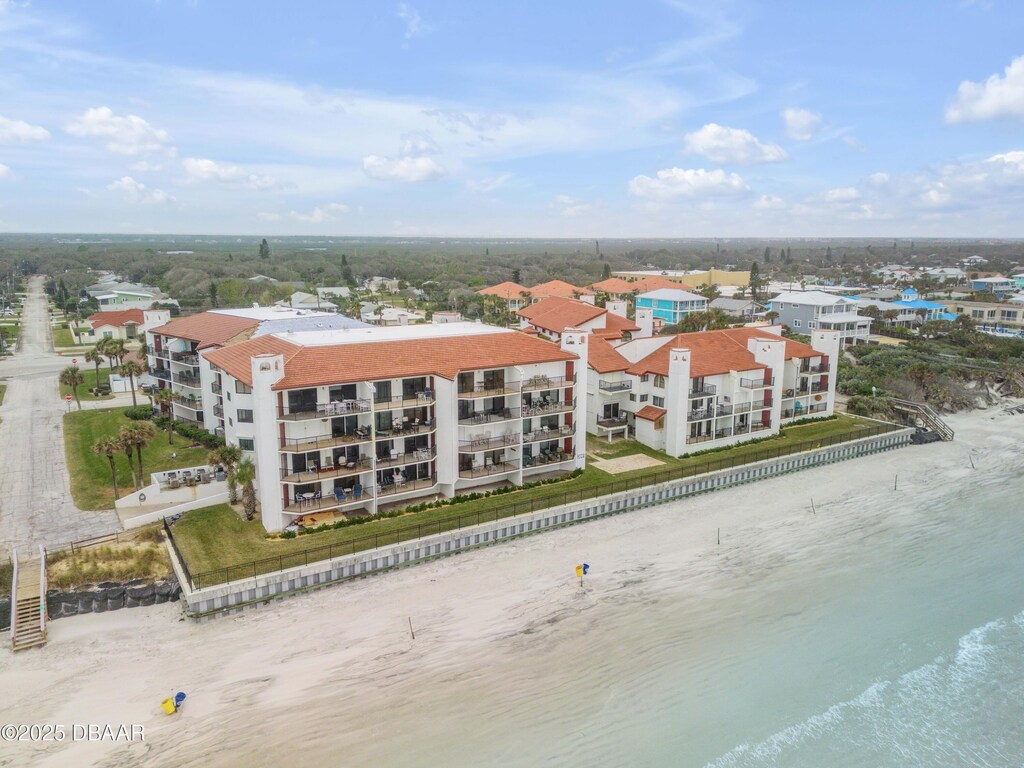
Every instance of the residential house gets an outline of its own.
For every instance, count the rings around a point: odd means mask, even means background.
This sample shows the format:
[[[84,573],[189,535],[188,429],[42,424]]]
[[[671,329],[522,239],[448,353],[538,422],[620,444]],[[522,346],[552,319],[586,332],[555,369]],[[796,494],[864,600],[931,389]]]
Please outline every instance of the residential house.
[[[427,322],[425,314],[386,304],[378,304],[371,302],[362,302],[360,309],[360,318],[362,322],[372,325],[376,325],[384,327],[408,325]]]
[[[970,279],[969,284],[972,290],[979,293],[991,293],[997,298],[1002,298],[1007,295],[1014,293],[1017,289],[1017,285],[1012,279],[1002,276],[992,276],[990,277],[981,277]]]
[[[627,340],[641,331],[641,327],[626,317],[626,301],[608,301],[604,308],[578,300],[561,298],[546,298],[516,312],[522,330],[542,335],[557,342],[567,330],[582,330],[602,337],[614,343]]]
[[[536,285],[529,289],[533,301],[538,301],[545,298],[571,298],[590,303],[594,302],[595,293],[588,288],[575,286],[564,281],[558,280],[554,280]]]
[[[155,304],[178,306],[178,302],[171,298],[155,287],[132,283],[119,281],[111,277],[93,285],[89,286],[85,289],[88,295],[96,300],[102,311],[130,309],[150,309]]]
[[[650,291],[637,295],[635,301],[636,309],[651,309],[656,325],[656,330],[660,326],[678,324],[688,314],[707,311],[709,302],[706,297],[678,288],[664,288]]]
[[[967,301],[955,301],[950,304],[950,309],[957,314],[970,318],[980,330],[991,331],[998,331],[1002,329],[1008,329],[1017,331],[1024,330],[1024,305],[1016,302],[989,302]]]
[[[169,309],[129,309],[94,313],[83,322],[78,324],[79,334],[83,342],[96,342],[103,338],[121,339],[127,341],[138,339],[145,340],[145,335],[150,329],[169,322],[171,314]]]
[[[750,299],[737,299],[724,297],[720,297],[710,301],[709,308],[720,310],[731,316],[743,321],[752,322],[757,314],[764,312],[764,306],[761,304]]]
[[[858,313],[856,300],[814,290],[816,291],[785,292],[778,294],[769,303],[770,309],[778,314],[778,321],[788,326],[797,333],[806,334],[815,329],[826,329],[840,331],[840,345],[863,342],[870,336],[871,319]]]
[[[334,312],[338,310],[338,305],[322,297],[318,294],[313,294],[303,291],[295,291],[287,301],[278,302],[278,306],[287,306],[297,309],[313,311],[325,311]]]
[[[512,281],[507,281],[499,284],[478,290],[475,294],[487,297],[492,296],[504,301],[510,311],[516,311],[528,305],[531,301],[530,291],[526,287]]]
[[[710,285],[744,287],[749,285],[750,279],[750,271],[731,271],[712,268],[706,271],[700,270],[681,271],[675,270],[660,270],[616,271],[612,272],[612,277],[619,277],[631,280],[653,277],[661,277],[669,280],[684,288],[695,288],[705,284]]]
[[[680,287],[679,283],[659,275],[654,275],[630,280],[619,277],[611,277],[592,284],[588,287],[595,292],[602,292],[612,299],[631,299],[634,295],[662,288],[670,288],[674,289]]]

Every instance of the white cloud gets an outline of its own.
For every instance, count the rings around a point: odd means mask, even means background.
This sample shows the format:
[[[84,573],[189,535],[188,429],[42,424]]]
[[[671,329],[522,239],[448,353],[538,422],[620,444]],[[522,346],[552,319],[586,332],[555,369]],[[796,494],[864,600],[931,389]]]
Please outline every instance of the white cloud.
[[[954,101],[947,109],[945,116],[946,122],[953,123],[992,119],[1001,117],[1024,116],[1024,55],[1015,59],[1005,68],[1003,77],[993,73],[983,84],[965,80],[960,84]]]
[[[162,165],[144,160],[135,162],[130,165],[130,169],[137,172],[154,172],[162,170]]]
[[[562,216],[569,217],[573,217],[582,215],[590,211],[592,207],[591,205],[583,202],[576,198],[566,195],[557,195],[549,205],[549,209],[553,210]]]
[[[340,215],[346,214],[350,211],[349,206],[339,203],[332,203],[321,207],[316,207],[308,214],[295,211],[291,211],[289,215],[292,219],[307,223],[321,223],[335,220]]]
[[[638,175],[629,182],[628,189],[631,194],[637,197],[658,201],[668,201],[684,197],[723,196],[747,193],[749,189],[740,176],[735,173],[727,173],[719,169],[709,171],[704,169],[683,169],[674,167],[660,170],[654,178],[644,175]]]
[[[400,155],[407,157],[414,157],[437,154],[441,151],[438,145],[427,132],[412,132],[401,135]]]
[[[890,181],[890,174],[882,172],[877,172],[872,174],[868,177],[868,181],[875,186],[886,186]]]
[[[787,108],[781,114],[786,127],[786,135],[791,139],[797,141],[809,141],[822,126],[822,115],[809,110],[797,108]]]
[[[162,190],[158,189],[148,189],[146,185],[127,175],[110,183],[107,188],[112,191],[122,193],[127,201],[132,203],[161,204],[173,202],[174,198]]]
[[[407,40],[429,34],[433,28],[430,24],[424,21],[420,13],[413,7],[405,3],[398,4],[397,16],[405,23],[405,37]]]
[[[860,199],[860,192],[854,187],[839,188],[831,189],[824,193],[823,198],[826,202],[837,203],[845,203],[854,201]]]
[[[156,128],[142,118],[136,115],[119,116],[114,114],[110,108],[104,106],[89,109],[66,126],[66,131],[71,135],[103,139],[107,141],[106,148],[113,153],[127,155],[138,155],[157,151],[163,148],[170,140],[170,135],[164,130]]]
[[[268,176],[257,174],[235,165],[217,162],[207,158],[186,158],[181,162],[187,175],[187,181],[191,183],[214,183],[230,187],[263,190],[275,187],[277,183],[274,179]]]
[[[9,166],[4,164],[0,163],[0,178],[7,178],[12,177],[13,173]]]
[[[46,140],[50,138],[50,133],[43,127],[30,124],[20,120],[13,120],[0,115],[0,142],[21,142]]]
[[[923,204],[930,206],[942,206],[950,202],[952,196],[943,182],[938,182],[921,194],[920,199]]]
[[[369,155],[363,158],[363,170],[369,176],[377,179],[407,182],[420,182],[436,178],[444,174],[444,169],[431,158],[423,157],[405,157],[392,159],[375,155]]]
[[[785,201],[780,197],[773,195],[763,195],[755,202],[754,207],[759,210],[778,210],[786,207]]]
[[[1020,150],[1016,150],[1008,152],[994,155],[986,160],[985,163],[1001,164],[1004,171],[1011,173],[1024,173],[1024,151]]]
[[[486,194],[495,191],[503,186],[514,177],[512,173],[504,173],[497,176],[467,181],[467,187],[472,191]]]
[[[747,165],[776,162],[787,159],[787,153],[778,145],[761,143],[749,130],[726,127],[715,123],[708,123],[698,130],[685,135],[685,146],[688,152],[702,155],[716,163]]]

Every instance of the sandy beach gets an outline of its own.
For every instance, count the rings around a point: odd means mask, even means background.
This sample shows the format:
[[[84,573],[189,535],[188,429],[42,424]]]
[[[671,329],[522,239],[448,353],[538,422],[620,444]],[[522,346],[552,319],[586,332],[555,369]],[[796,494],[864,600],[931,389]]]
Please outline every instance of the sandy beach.
[[[603,698],[604,686],[621,677],[659,674],[659,658],[671,649],[645,646],[643,622],[631,623],[640,611],[657,621],[662,606],[671,602],[680,625],[674,640],[701,648],[701,619],[723,590],[741,590],[767,613],[790,569],[808,561],[824,564],[912,521],[929,499],[960,497],[967,501],[976,486],[996,483],[1021,467],[1024,418],[992,410],[949,418],[958,435],[954,442],[905,449],[828,466],[536,536],[335,587],[204,624],[183,620],[177,604],[56,620],[45,649],[16,655],[0,649],[0,722],[74,724],[144,725],[144,743],[0,743],[0,766],[288,765],[301,753],[303,765],[416,765],[507,764],[517,762],[499,750],[476,762],[483,744],[508,738],[508,727],[546,729],[529,718],[563,707],[587,711],[629,704]],[[572,764],[573,747],[585,733],[563,733],[556,748],[542,752],[555,764]],[[188,693],[182,712],[170,718],[159,710],[160,701],[177,690]],[[626,653],[611,655],[601,639],[611,628]],[[583,590],[573,573],[576,562],[592,565]],[[582,685],[593,693],[584,701],[568,698]]]

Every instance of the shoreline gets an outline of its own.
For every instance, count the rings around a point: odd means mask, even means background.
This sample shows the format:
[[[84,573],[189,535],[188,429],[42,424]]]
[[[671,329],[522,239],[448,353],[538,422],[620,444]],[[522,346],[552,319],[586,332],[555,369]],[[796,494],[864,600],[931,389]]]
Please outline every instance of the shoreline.
[[[636,608],[678,600],[696,628],[716,595],[738,580],[751,579],[750,594],[771,601],[770,579],[804,558],[828,559],[830,552],[860,547],[869,537],[921,514],[914,504],[942,494],[969,495],[971,483],[989,483],[1019,464],[1022,447],[1005,426],[1024,431],[1024,418],[991,410],[949,417],[958,439],[953,442],[911,447],[769,479],[508,542],[279,602],[270,610],[246,612],[201,624],[180,619],[176,605],[104,616],[84,616],[53,624],[50,644],[40,652],[0,655],[0,672],[13,692],[6,708],[24,722],[75,723],[72,713],[90,712],[91,722],[145,724],[147,742],[129,746],[105,744],[50,745],[52,750],[15,745],[11,765],[83,765],[106,761],[128,765],[279,763],[301,747],[306,765],[330,765],[343,753],[347,763],[424,764],[415,739],[435,736],[461,714],[483,708],[475,739],[502,732],[500,713],[540,690],[554,697],[564,672],[559,662],[595,642],[596,624],[623,628]],[[593,676],[594,691],[602,690],[602,680],[639,670],[643,658],[609,667],[597,660],[573,672]],[[175,689],[189,695],[181,715],[169,719],[159,711],[159,702]],[[584,560],[592,566],[582,591],[572,568]],[[472,747],[453,751],[472,762]],[[898,491],[892,491],[892,477],[899,473]],[[509,683],[495,689],[494,676]]]

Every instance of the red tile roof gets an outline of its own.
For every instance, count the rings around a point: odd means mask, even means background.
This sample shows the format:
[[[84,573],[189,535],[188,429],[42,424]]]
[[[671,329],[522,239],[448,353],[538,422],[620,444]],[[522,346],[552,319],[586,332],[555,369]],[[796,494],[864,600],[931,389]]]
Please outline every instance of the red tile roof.
[[[526,287],[510,281],[507,281],[496,285],[481,289],[476,292],[479,295],[492,295],[507,299],[515,299],[522,298],[521,293],[528,291]]]
[[[255,329],[259,325],[259,320],[212,312],[203,312],[198,314],[175,319],[164,325],[150,331],[154,333],[198,342],[198,349],[202,350],[214,346],[223,345],[247,332]]]
[[[553,297],[544,299],[520,310],[516,314],[538,328],[560,334],[568,327],[577,327],[604,314],[605,310],[588,303],[570,299]]]
[[[565,298],[573,298],[574,293],[581,295],[593,295],[594,292],[584,287],[578,287],[561,280],[553,280],[534,286],[529,289],[534,298],[558,297]]]
[[[616,295],[630,294],[634,291],[640,293],[663,288],[669,288],[678,289],[684,286],[663,276],[649,276],[630,281],[619,277],[613,277],[591,284],[590,289]]]
[[[734,371],[747,371],[764,369],[768,366],[756,362],[753,355],[747,348],[747,340],[752,339],[780,340],[777,335],[754,328],[739,328],[676,335],[652,353],[631,366],[627,372],[637,375],[652,374],[667,376],[670,350],[674,348],[683,348],[691,350],[691,377],[699,377],[724,374]],[[814,357],[822,354],[805,344],[786,339],[785,359]]]
[[[651,421],[655,421],[665,416],[667,410],[651,405],[645,406],[635,413],[635,417]]]
[[[616,340],[621,339],[624,333],[636,333],[641,329],[633,321],[610,312],[607,312],[606,316],[604,329],[594,329],[593,334],[609,340]]]
[[[591,335],[588,356],[588,366],[600,374],[627,370],[630,365],[629,361],[616,351],[608,341],[598,335]]]
[[[128,310],[110,311],[94,313],[87,318],[90,322],[93,329],[106,325],[108,326],[119,327],[130,323],[140,325],[144,323],[144,314],[142,309],[129,309]]]
[[[574,360],[576,356],[562,350],[555,344],[526,334],[505,332],[489,334],[314,346],[300,346],[274,336],[262,336],[205,353],[206,358],[240,380],[251,385],[251,356],[268,352],[285,354],[285,377],[273,387],[278,390],[433,374],[453,380],[458,372],[517,365]]]

